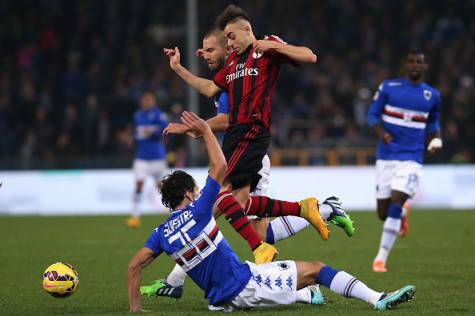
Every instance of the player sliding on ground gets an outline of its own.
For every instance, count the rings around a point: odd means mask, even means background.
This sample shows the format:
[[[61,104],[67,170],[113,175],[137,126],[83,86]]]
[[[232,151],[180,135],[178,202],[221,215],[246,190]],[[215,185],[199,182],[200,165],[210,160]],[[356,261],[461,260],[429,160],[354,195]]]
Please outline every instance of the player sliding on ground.
[[[299,302],[318,304],[322,303],[321,293],[313,286],[319,284],[342,296],[357,298],[370,304],[377,310],[384,310],[412,299],[415,293],[415,286],[409,285],[389,294],[370,289],[365,284],[346,272],[336,270],[319,262],[309,262],[281,261],[258,265],[248,262],[244,263],[240,262],[216,225],[212,210],[227,171],[227,164],[218,142],[206,122],[191,112],[183,112],[182,121],[202,134],[209,157],[209,174],[200,196],[194,180],[190,175],[182,171],[176,171],[163,179],[161,189],[163,200],[173,211],[166,221],[153,230],[145,245],[132,259],[128,266],[127,281],[129,307],[131,312],[143,312],[139,289],[142,270],[163,252],[171,256],[203,291],[212,309],[221,309],[227,311],[257,307],[269,307]]]
[[[180,64],[180,53],[178,48],[164,50],[170,60],[170,67],[185,81],[204,96],[212,97],[223,91],[228,92],[229,110],[229,127],[226,131],[223,143],[223,149],[228,165],[228,169],[223,187],[218,198],[217,207],[235,229],[248,243],[258,263],[272,261],[277,252],[276,248],[263,240],[250,223],[245,211],[251,193],[255,189],[260,177],[259,172],[262,167],[262,160],[268,150],[270,142],[270,106],[272,95],[281,66],[285,63],[295,64],[302,63],[316,63],[316,56],[309,48],[288,45],[276,36],[267,36],[261,41],[254,36],[247,14],[239,7],[230,4],[217,19],[217,24],[224,33],[228,45],[232,52],[212,81],[195,76]],[[269,212],[267,216],[297,215],[303,217],[317,229],[324,240],[328,239],[328,230],[318,208],[317,199],[311,198],[281,208],[279,203],[250,204],[256,207],[273,207],[259,212]]]

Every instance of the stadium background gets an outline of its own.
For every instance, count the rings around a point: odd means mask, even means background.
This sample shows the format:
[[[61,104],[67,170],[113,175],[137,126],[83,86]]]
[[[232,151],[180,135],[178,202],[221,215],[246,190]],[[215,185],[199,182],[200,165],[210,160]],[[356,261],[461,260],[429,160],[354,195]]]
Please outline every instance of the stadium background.
[[[113,177],[102,179],[100,197],[118,201],[129,209],[133,182],[130,166],[133,158],[132,119],[140,92],[147,86],[157,91],[159,105],[174,121],[188,105],[187,88],[170,70],[161,48],[175,45],[186,51],[186,1],[0,0],[0,183],[0,281],[0,315],[127,315],[127,294],[123,279],[128,262],[163,216],[144,216],[142,228],[135,230],[126,229],[123,216],[27,216],[23,214],[43,214],[36,209],[22,212],[22,205],[38,206],[34,195],[47,195],[50,203],[42,206],[46,215],[59,208],[60,213],[78,214],[85,209],[73,209],[90,198],[92,183],[82,181],[91,171],[99,180],[106,171],[97,169],[120,169],[127,185]],[[327,189],[342,183],[358,194],[363,189],[374,204],[372,183],[356,180],[363,170],[373,173],[375,138],[366,126],[366,110],[380,80],[403,75],[402,60],[409,47],[417,47],[427,52],[430,68],[426,81],[442,92],[442,125],[444,149],[440,156],[428,158],[425,181],[430,182],[432,207],[440,209],[421,212],[416,206],[410,217],[411,233],[396,243],[387,275],[375,275],[369,268],[379,241],[382,225],[371,212],[352,213],[358,231],[350,240],[339,231],[332,231],[331,239],[324,245],[309,229],[279,244],[279,259],[321,260],[336,267],[347,269],[374,288],[391,290],[409,282],[418,286],[417,300],[390,313],[397,315],[473,315],[475,218],[473,210],[453,212],[446,204],[468,201],[468,205],[475,205],[474,88],[475,60],[475,1],[453,1],[440,2],[391,0],[377,1],[260,1],[235,1],[248,11],[257,33],[277,34],[290,43],[308,45],[318,54],[317,65],[283,69],[273,101],[273,166],[291,166],[286,168],[274,168],[274,174],[283,173],[284,191],[296,190],[296,183],[285,172],[292,171],[310,174],[306,168],[322,167],[328,176],[311,180]],[[81,280],[78,292],[66,300],[53,299],[41,290],[41,274],[48,265],[62,259],[78,268]],[[325,290],[329,302],[322,308],[300,305],[255,312],[260,315],[320,314],[325,315],[368,315],[372,310],[363,303],[339,298]],[[199,289],[187,280],[184,297],[180,301],[144,299],[144,307],[161,315],[205,315],[208,307]],[[168,141],[171,165],[176,167],[205,166],[206,160],[200,145],[193,154],[186,139],[177,137]],[[197,1],[198,42],[228,1]],[[221,218],[218,224],[241,259],[253,260],[246,245]],[[161,258],[143,275],[143,282],[148,283],[167,274],[173,265],[172,260]],[[214,109],[209,100],[199,98],[199,110],[204,117],[212,116]],[[20,206],[13,213],[25,216],[10,216],[9,203]],[[211,75],[200,61],[200,74]],[[107,191],[114,185],[122,186],[120,192]],[[115,207],[97,213],[118,212]],[[206,169],[200,167],[195,173],[205,174]],[[336,165],[345,165],[342,169],[328,168]],[[184,55],[184,65],[191,61]]]
[[[176,121],[180,112],[188,107],[187,87],[169,68],[161,48],[175,45],[186,51],[186,1],[44,1],[0,1],[0,121],[0,169],[128,168],[133,157],[132,118],[141,91],[148,86],[157,92],[159,107],[168,112],[171,121]],[[474,163],[475,146],[466,146],[475,139],[475,90],[474,85],[475,63],[475,26],[473,1],[447,1],[441,2],[385,0],[378,1],[239,1],[248,11],[257,34],[277,34],[290,43],[308,45],[318,54],[318,64],[297,69],[284,66],[273,101],[273,140],[271,153],[274,165],[334,165],[372,164],[375,140],[366,125],[366,110],[379,83],[384,79],[404,75],[401,62],[409,48],[419,48],[427,53],[430,69],[426,81],[442,92],[442,128],[445,147],[441,155],[426,159],[431,163]],[[202,149],[191,155],[185,139],[178,137],[168,141],[171,164],[177,166],[204,166],[206,162]],[[229,1],[198,2],[198,44],[202,36],[212,25],[215,16]],[[213,114],[214,108],[209,100],[201,97],[199,104],[200,113],[207,117]],[[200,62],[200,74],[209,76],[204,63]],[[183,52],[185,65],[189,62]]]

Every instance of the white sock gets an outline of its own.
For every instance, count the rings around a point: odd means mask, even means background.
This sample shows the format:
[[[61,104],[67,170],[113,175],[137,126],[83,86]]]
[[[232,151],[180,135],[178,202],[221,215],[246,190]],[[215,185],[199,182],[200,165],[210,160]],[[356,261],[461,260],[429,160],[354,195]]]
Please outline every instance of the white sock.
[[[285,216],[276,218],[269,223],[269,226],[272,231],[274,239],[274,242],[285,239],[289,238],[310,225],[306,220],[300,217],[294,216]]]
[[[296,302],[300,302],[310,304],[311,302],[311,291],[306,287],[296,291]]]
[[[167,276],[166,281],[169,284],[175,287],[182,286],[184,283],[185,279],[187,275],[181,267],[180,265],[176,264],[173,269],[171,273]]]
[[[381,292],[377,292],[369,288],[362,282],[357,279],[351,275],[343,271],[339,271],[334,277],[332,281],[330,286],[330,290],[338,294],[343,296],[352,298],[356,298],[369,303],[373,305],[379,300],[382,294]]]
[[[401,219],[397,218],[387,217],[384,223],[383,227],[383,231],[381,237],[380,245],[378,253],[374,261],[381,261],[386,263],[389,254],[394,244],[401,226]]]
[[[141,213],[140,206],[142,199],[142,192],[138,193],[139,192],[134,192],[133,199],[132,212],[132,216],[137,218],[140,217]]]
[[[330,205],[324,204],[319,204],[319,210],[320,214],[325,221],[329,218],[333,211],[333,210]]]

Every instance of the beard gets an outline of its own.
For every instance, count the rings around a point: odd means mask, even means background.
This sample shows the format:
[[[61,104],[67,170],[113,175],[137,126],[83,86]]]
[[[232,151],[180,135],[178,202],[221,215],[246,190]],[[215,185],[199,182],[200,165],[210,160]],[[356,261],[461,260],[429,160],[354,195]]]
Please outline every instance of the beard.
[[[411,71],[409,72],[408,73],[408,77],[413,81],[419,81],[421,79],[422,75],[422,73],[418,71]]]

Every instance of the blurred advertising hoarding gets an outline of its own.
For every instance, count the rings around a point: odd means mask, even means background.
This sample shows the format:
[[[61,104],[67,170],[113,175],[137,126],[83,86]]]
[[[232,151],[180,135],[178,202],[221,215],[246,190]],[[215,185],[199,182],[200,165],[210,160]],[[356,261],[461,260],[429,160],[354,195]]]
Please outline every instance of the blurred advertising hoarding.
[[[14,215],[29,214],[47,215],[126,214],[130,212],[132,205],[132,195],[134,187],[134,179],[131,170],[79,170],[67,171],[56,170],[52,171],[0,171],[0,214],[10,214]],[[375,210],[375,167],[275,167],[271,169],[270,196],[279,199],[296,201],[311,196],[316,196],[321,200],[332,195],[340,197],[348,211]],[[419,191],[411,203],[414,208],[443,209],[475,209],[475,165],[455,166],[448,165],[444,166],[424,166]],[[148,179],[144,187],[142,208],[144,213],[167,212],[166,208],[162,205],[160,196],[152,179]],[[185,170],[193,175],[200,186],[204,184],[207,173],[207,168],[194,168]]]

